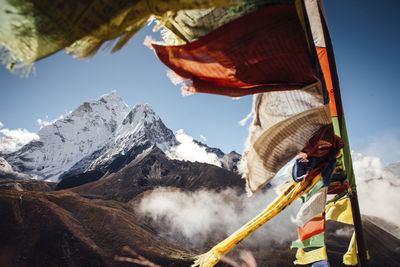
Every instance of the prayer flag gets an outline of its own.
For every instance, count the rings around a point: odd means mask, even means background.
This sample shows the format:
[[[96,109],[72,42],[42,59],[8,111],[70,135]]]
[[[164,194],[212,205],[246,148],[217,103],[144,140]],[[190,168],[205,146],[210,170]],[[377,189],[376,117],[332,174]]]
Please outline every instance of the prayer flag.
[[[302,202],[304,203],[308,201],[312,196],[324,187],[324,183],[322,179],[321,181],[318,182],[308,193],[301,197]]]
[[[249,0],[238,5],[227,7],[220,7],[203,9],[181,10],[175,12],[171,11],[167,15],[157,19],[159,24],[154,28],[157,29],[161,26],[163,26],[161,32],[163,39],[167,45],[180,45],[195,41],[199,38],[202,37],[224,25],[244,15],[254,11],[262,6],[272,2],[292,2],[289,0],[284,1],[280,0],[269,1],[261,0]]]
[[[326,220],[333,220],[344,223],[349,224],[353,224],[353,218],[351,210],[351,206],[350,199],[348,198],[344,198],[342,199],[337,201],[333,203],[328,204],[326,208]]]
[[[302,242],[303,241],[310,238],[315,235],[325,232],[325,217],[326,216],[322,215],[321,216],[317,216],[313,218],[309,221],[302,227],[298,227],[298,232],[299,238]]]
[[[296,247],[297,248],[302,248],[317,247],[321,247],[325,246],[325,234],[323,231],[322,233],[312,236],[311,237],[307,239],[302,241],[300,240],[293,241],[291,247],[292,248]]]
[[[325,246],[308,252],[306,252],[301,248],[298,249],[296,255],[296,259],[293,264],[300,265],[304,265],[319,261],[326,260],[327,260],[326,246],[325,248]]]
[[[138,30],[144,26],[152,14],[161,17],[168,11],[175,11],[184,9],[218,7],[232,5],[232,0],[171,0],[163,1],[157,0],[151,1],[143,0],[135,1],[123,0],[119,1],[107,0],[80,1],[74,0],[69,1],[59,0],[30,0],[12,1],[0,0],[0,4],[2,11],[0,33],[0,45],[1,59],[11,68],[19,68],[19,62],[24,62],[21,67],[38,60],[67,47],[69,52],[81,58],[94,55],[103,44],[107,41],[119,38],[114,46],[113,52],[124,46]]]
[[[346,265],[353,265],[351,266],[357,265],[358,261],[357,256],[357,246],[355,237],[355,233],[354,231],[347,251],[343,257],[343,263]]]
[[[190,92],[200,92],[227,95],[235,97],[274,90],[288,90],[299,89],[318,81],[314,63],[311,57],[308,42],[294,4],[282,5],[277,4],[266,7],[246,15],[224,25],[207,35],[189,44],[178,46],[166,46],[155,43],[151,44],[160,60],[183,79],[187,79],[183,89]]]
[[[327,191],[327,187],[323,187],[323,188],[312,196],[308,201],[303,204],[298,213],[295,220],[296,224],[300,227],[302,227],[308,222],[318,215],[324,212],[325,210],[326,199]]]

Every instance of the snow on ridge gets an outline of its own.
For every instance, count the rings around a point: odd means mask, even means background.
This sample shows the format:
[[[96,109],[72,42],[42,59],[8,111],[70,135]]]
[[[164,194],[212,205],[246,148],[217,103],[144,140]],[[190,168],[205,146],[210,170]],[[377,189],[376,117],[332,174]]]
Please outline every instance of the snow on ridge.
[[[160,120],[160,118],[154,111],[150,106],[149,104],[142,104],[138,103],[140,104],[136,104],[125,118],[122,123],[124,125],[129,123],[134,125],[137,124],[142,121],[144,122],[151,123],[156,120]]]
[[[125,117],[122,122],[103,144],[103,146],[91,154],[86,156],[68,170],[63,176],[73,175],[85,171],[89,171],[97,169],[106,169],[117,157],[128,155],[132,157],[131,153],[138,153],[140,149],[149,145],[155,145],[163,151],[167,150],[178,143],[172,131],[165,126],[158,115],[154,111],[149,104],[136,104]],[[133,150],[131,149],[137,147],[139,150]]]
[[[92,153],[100,147],[115,131],[125,117],[129,112],[129,107],[122,99],[116,91],[103,95],[98,99],[85,102],[64,118],[60,119],[49,125],[42,127],[38,133],[41,141],[31,142],[18,151],[11,154],[7,157],[7,161],[16,166],[18,171],[22,171],[34,175],[38,175],[48,180],[55,181],[59,175],[71,167],[84,156]]]

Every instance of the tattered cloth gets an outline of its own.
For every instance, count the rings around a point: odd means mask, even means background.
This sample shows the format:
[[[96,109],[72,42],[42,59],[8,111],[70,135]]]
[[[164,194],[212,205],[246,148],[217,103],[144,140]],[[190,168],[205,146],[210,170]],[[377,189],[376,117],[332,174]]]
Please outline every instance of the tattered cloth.
[[[163,25],[162,36],[167,45],[180,45],[195,41],[220,27],[234,20],[258,9],[268,4],[287,3],[295,2],[292,0],[247,0],[243,4],[227,7],[221,7],[202,9],[184,10],[180,10],[176,12],[169,11],[167,16],[158,19],[158,25],[154,28],[156,29]]]
[[[249,135],[244,153],[239,164],[239,171],[247,181],[249,191],[254,192],[258,190],[272,179],[275,175],[283,166],[297,155],[306,145],[312,136],[325,126],[331,124],[331,118],[328,105],[323,105],[324,102],[320,82],[299,90],[271,92],[260,94],[254,96],[253,107],[254,118],[249,130]]]
[[[314,136],[310,140],[295,161],[292,174],[295,181],[300,182],[309,170],[316,168],[318,166],[321,170],[325,186],[329,186],[332,174],[336,166],[336,158],[344,144],[340,137],[336,136],[334,133],[333,125],[328,125],[323,128]]]
[[[296,254],[296,259],[293,264],[300,265],[305,265],[316,262],[320,261],[327,260],[327,257],[326,248],[324,245],[324,247],[306,252],[301,248],[299,248]]]
[[[28,0],[12,1],[0,0],[1,21],[0,26],[0,43],[9,50],[9,60],[17,60],[29,62],[33,62],[69,46],[68,51],[79,57],[86,57],[95,54],[105,41],[120,38],[114,47],[113,51],[120,49],[137,31],[145,25],[151,15],[162,17],[168,11],[228,6],[237,1],[223,0],[142,0],[138,1],[122,0],[118,1],[110,0],[77,1],[51,0]]]
[[[317,216],[312,219],[305,224],[304,226],[300,227],[298,227],[298,231],[299,241],[303,241],[321,233],[325,232],[325,214],[321,215],[323,216]]]
[[[325,211],[325,207],[327,194],[327,187],[324,187],[321,189],[311,197],[308,201],[303,204],[297,214],[295,219],[295,223],[300,227],[304,227],[312,219]]]
[[[311,58],[310,50],[304,30],[298,16],[296,6],[292,5],[272,5],[253,12],[222,26],[209,34],[189,44],[178,46],[166,46],[154,43],[151,44],[160,60],[177,74],[185,84],[183,89],[189,92],[199,92],[226,95],[235,97],[274,90],[286,90],[299,89],[318,81],[314,63]]]

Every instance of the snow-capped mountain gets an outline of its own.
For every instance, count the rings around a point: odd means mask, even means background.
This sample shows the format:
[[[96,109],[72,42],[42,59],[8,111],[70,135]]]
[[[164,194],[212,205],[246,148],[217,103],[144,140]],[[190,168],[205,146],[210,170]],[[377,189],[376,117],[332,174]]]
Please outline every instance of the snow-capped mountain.
[[[99,178],[104,174],[117,171],[134,159],[144,151],[155,145],[165,153],[180,144],[172,131],[168,129],[148,104],[137,104],[131,110],[115,90],[109,94],[103,95],[99,99],[90,101],[84,103],[64,118],[57,120],[52,124],[44,127],[38,132],[39,140],[32,141],[16,152],[4,155],[5,158],[15,171],[27,174],[34,178],[52,181],[56,181],[63,178],[89,172]],[[214,154],[219,161],[218,165],[232,171],[236,171],[236,164],[241,156],[235,152],[225,154],[217,148],[211,148],[196,141],[197,145],[209,153]]]
[[[83,157],[99,149],[117,129],[129,112],[129,108],[115,90],[109,94],[101,96],[99,99],[85,102],[63,119],[59,119],[52,124],[41,128],[38,133],[40,140],[31,142],[26,145],[19,150],[10,154],[5,155],[5,159],[9,162],[15,171],[22,172],[30,175],[39,179],[57,180],[59,175],[70,168]]]
[[[158,115],[157,116],[148,104],[136,104],[133,108],[127,115],[115,132],[100,149],[85,157],[77,163],[63,175],[64,177],[78,174],[87,171],[99,170],[106,169],[110,170],[115,171],[120,168],[116,162],[127,157],[131,160],[143,151],[153,145],[157,145],[163,152],[178,144],[178,143],[172,131],[165,126]]]

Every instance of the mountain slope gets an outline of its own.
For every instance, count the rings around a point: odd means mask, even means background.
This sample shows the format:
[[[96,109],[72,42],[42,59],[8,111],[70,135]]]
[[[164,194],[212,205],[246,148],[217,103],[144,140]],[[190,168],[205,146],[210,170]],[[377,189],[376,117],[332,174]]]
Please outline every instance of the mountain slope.
[[[136,215],[129,211],[129,207],[114,201],[89,200],[81,197],[77,194],[67,191],[46,193],[30,191],[21,192],[12,190],[0,190],[0,205],[1,215],[5,217],[0,222],[0,266],[121,266],[121,263],[115,261],[114,256],[121,255],[123,246],[128,245],[140,254],[163,266],[189,266],[191,253],[182,246],[164,240],[152,232],[151,228],[136,223],[137,219]]]
[[[142,192],[153,189],[160,186],[182,188],[193,191],[202,188],[211,188],[215,190],[220,190],[229,187],[233,187],[243,193],[244,191],[245,181],[237,174],[209,164],[193,162],[184,162],[176,160],[170,160],[165,155],[158,147],[154,146],[146,150],[146,151],[119,171],[109,175],[95,182],[79,186],[71,189],[73,191],[90,198],[112,199],[124,202],[129,201]],[[61,187],[62,183],[66,183],[68,180],[60,182],[58,189],[65,188],[70,186]]]
[[[183,239],[164,239],[163,230],[135,214],[135,203],[139,203],[140,194],[132,199],[126,195],[127,199],[133,200],[126,204],[113,199],[123,199],[122,195],[113,195],[112,192],[118,192],[121,187],[117,182],[121,177],[115,177],[102,184],[109,187],[108,191],[103,188],[109,200],[88,198],[68,190],[53,192],[38,192],[27,190],[0,190],[0,214],[3,218],[0,222],[0,266],[137,266],[123,264],[114,260],[115,255],[123,255],[122,249],[126,244],[141,255],[162,266],[190,266],[193,260],[193,256],[207,251],[210,246],[198,247],[185,243]],[[398,254],[400,247],[400,240],[387,233],[369,221],[368,217],[363,217],[365,236],[371,257],[369,267],[396,267],[400,265]],[[271,242],[267,241],[256,246],[251,243],[242,243],[229,256],[236,259],[238,250],[249,250],[254,256],[259,266],[269,266],[273,267],[292,266],[296,250],[289,248],[290,242]],[[328,220],[326,228],[327,252],[331,266],[342,266],[342,256],[346,252],[352,231],[352,226]],[[92,197],[96,197],[96,192],[92,192]],[[222,263],[216,266],[227,266]],[[143,193],[151,193],[150,189]],[[144,156],[146,162],[150,159]]]

